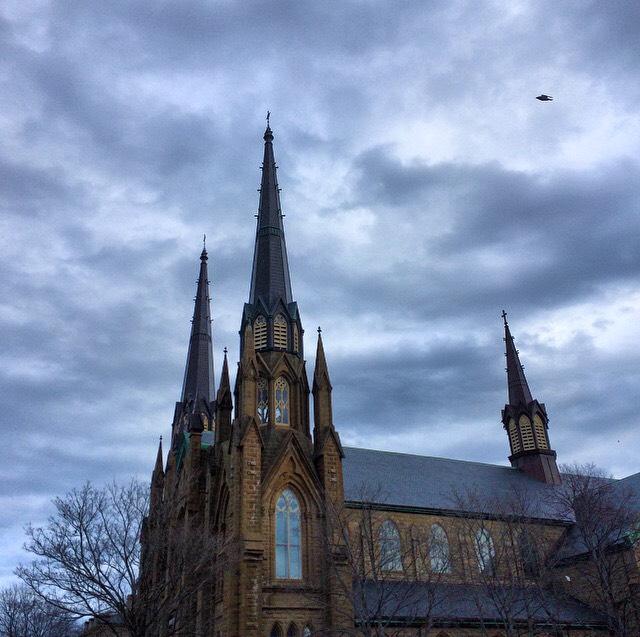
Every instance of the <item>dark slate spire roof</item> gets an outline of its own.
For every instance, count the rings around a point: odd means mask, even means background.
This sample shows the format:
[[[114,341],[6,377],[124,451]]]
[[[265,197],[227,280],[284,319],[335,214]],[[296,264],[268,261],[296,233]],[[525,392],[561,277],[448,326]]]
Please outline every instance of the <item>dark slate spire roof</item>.
[[[219,405],[226,397],[230,402],[231,396],[231,392],[229,376],[228,364],[227,355],[227,350],[225,346],[224,353],[224,357],[222,370],[220,384],[218,389],[217,398]]]
[[[264,135],[265,142],[255,247],[249,303],[255,304],[260,298],[269,309],[281,298],[286,305],[293,301],[280,202],[273,147],[273,133],[268,125]]]
[[[523,367],[520,362],[518,352],[515,346],[513,338],[511,334],[507,320],[507,314],[503,311],[502,316],[504,320],[507,370],[508,392],[508,396],[509,404],[515,406],[521,404],[528,405],[533,399],[525,376]]]
[[[209,300],[207,262],[208,258],[206,249],[204,247],[200,257],[201,262],[195,302],[189,346],[182,392],[181,401],[185,403],[193,401],[192,406],[193,410],[203,399],[209,405],[214,395],[214,380],[211,320]]]

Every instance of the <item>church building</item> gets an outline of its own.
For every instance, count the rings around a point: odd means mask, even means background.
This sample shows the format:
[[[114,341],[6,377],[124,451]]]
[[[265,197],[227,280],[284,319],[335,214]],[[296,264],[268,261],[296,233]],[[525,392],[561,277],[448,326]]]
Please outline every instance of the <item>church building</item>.
[[[250,291],[240,317],[240,359],[232,388],[226,349],[218,386],[214,387],[213,337],[206,248],[202,252],[182,393],[176,404],[166,462],[161,442],[152,476],[150,509],[143,533],[142,590],[162,590],[160,603],[148,605],[157,622],[151,634],[161,637],[177,634],[204,637],[309,637],[317,635],[369,635],[441,637],[535,635],[581,637],[612,634],[610,621],[581,576],[580,564],[590,561],[587,549],[574,537],[575,519],[558,505],[565,477],[559,471],[546,407],[530,390],[507,319],[503,312],[508,392],[501,416],[510,467],[343,446],[333,414],[330,366],[320,331],[314,335],[316,354],[312,377],[307,374],[302,314],[294,296],[286,246],[271,127],[264,132],[264,151]],[[631,544],[619,548],[626,561],[626,581],[618,587],[620,604],[638,594],[638,550]],[[610,483],[616,488],[640,489],[640,475]]]

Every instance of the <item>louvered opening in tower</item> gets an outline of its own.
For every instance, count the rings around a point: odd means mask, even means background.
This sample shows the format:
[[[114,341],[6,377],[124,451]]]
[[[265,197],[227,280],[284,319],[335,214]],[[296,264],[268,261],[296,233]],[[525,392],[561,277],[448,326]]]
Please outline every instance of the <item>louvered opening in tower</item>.
[[[264,348],[267,346],[267,322],[264,316],[260,315],[262,316],[258,316],[254,322],[254,346],[256,350]]]
[[[287,323],[284,317],[279,314],[274,319],[273,338],[274,348],[287,349],[288,345]]]
[[[533,419],[534,427],[535,434],[536,444],[539,449],[547,449],[548,447],[546,438],[544,425],[540,416],[536,414]]]

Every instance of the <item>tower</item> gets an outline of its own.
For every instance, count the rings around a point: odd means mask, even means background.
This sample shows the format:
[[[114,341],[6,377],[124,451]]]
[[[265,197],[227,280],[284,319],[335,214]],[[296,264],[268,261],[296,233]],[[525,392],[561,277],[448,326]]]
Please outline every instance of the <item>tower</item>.
[[[551,448],[548,430],[548,418],[545,405],[532,397],[509,326],[506,314],[503,310],[502,316],[504,321],[508,392],[508,402],[502,411],[502,423],[508,435],[511,454],[509,458],[512,465],[539,480],[551,484],[559,484],[561,480],[556,461],[556,452]]]
[[[288,262],[273,146],[274,135],[268,125],[264,135],[264,153],[252,272],[249,299],[243,310],[240,332],[240,363],[236,386],[236,416],[256,416],[264,436],[269,437],[275,430],[293,430],[310,440],[309,413],[309,389],[304,362],[303,330],[297,304],[293,299]]]

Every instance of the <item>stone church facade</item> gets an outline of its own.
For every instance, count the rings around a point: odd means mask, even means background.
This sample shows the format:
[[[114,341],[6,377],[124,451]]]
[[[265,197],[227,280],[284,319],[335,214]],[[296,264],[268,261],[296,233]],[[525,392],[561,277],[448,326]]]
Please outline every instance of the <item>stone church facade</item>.
[[[509,399],[501,415],[510,450],[511,467],[344,447],[333,419],[332,386],[321,334],[317,334],[315,367],[310,386],[305,363],[305,338],[300,311],[292,293],[271,129],[267,126],[250,291],[240,324],[240,360],[232,389],[226,351],[217,392],[214,383],[207,252],[203,249],[182,394],[176,405],[166,463],[160,445],[151,483],[151,504],[143,535],[142,589],[165,584],[161,602],[148,611],[160,617],[153,635],[183,634],[204,637],[310,637],[314,635],[416,635],[440,637],[525,635],[610,635],[606,621],[574,573],[574,559],[584,559],[579,549],[567,549],[573,521],[553,508],[553,495],[562,483],[549,433],[547,407],[532,396],[504,314]],[[181,535],[197,555],[181,561],[171,537]],[[637,553],[628,549],[629,573],[637,572]],[[633,577],[621,587],[620,596],[628,595]],[[638,486],[634,475],[628,486]]]

